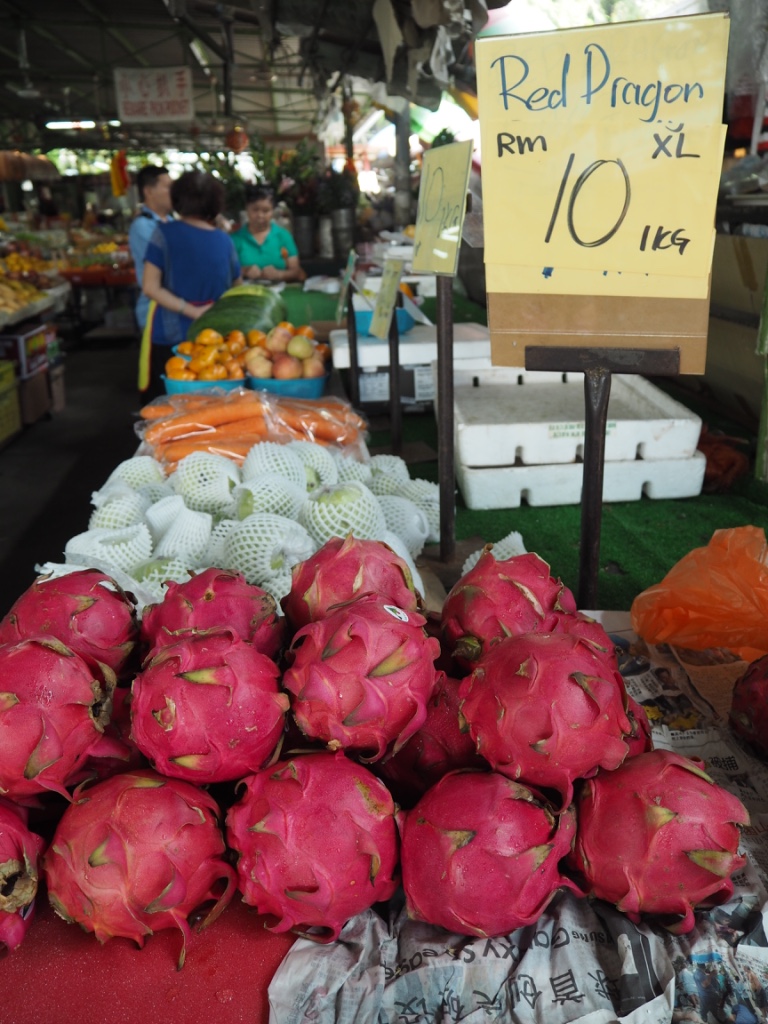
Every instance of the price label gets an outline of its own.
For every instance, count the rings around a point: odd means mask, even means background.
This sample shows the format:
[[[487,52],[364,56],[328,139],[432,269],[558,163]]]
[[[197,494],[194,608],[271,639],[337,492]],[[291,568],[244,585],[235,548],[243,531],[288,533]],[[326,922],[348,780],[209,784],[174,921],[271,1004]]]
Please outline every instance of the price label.
[[[577,295],[583,282],[593,295],[601,293],[601,277],[618,274],[706,278],[711,264],[713,228],[725,133],[721,122],[728,33],[728,19],[720,14],[603,26],[529,36],[478,38],[476,56],[483,162],[485,257],[490,264],[529,267],[552,278],[566,268],[592,271],[592,279],[571,278],[569,285]],[[518,291],[515,274],[510,273],[508,291]]]
[[[381,285],[377,296],[370,329],[370,334],[381,339],[387,338],[404,264],[403,259],[385,259]]]
[[[454,275],[457,270],[459,248],[465,212],[472,153],[472,141],[466,141],[445,145],[427,151],[423,158],[414,240],[413,270],[418,273],[438,273]]]
[[[350,250],[347,262],[340,287],[339,297],[335,312],[335,319],[337,323],[340,322],[346,305],[350,282],[354,273],[356,262],[356,254],[354,250]]]

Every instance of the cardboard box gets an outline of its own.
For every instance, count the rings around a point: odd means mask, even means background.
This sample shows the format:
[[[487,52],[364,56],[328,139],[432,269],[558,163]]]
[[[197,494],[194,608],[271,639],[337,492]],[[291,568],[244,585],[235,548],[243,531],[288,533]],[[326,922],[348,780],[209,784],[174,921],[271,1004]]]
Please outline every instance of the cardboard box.
[[[17,376],[22,378],[29,377],[47,366],[47,345],[48,341],[45,327],[40,324],[36,324],[19,333],[8,332],[0,335],[0,359],[10,360],[14,365]]]
[[[21,431],[22,426],[16,377],[13,363],[3,360],[0,364],[0,444],[4,444]]]
[[[714,248],[711,283],[711,300],[714,314],[718,309],[734,311],[759,316],[768,273],[768,238],[756,238],[744,236],[717,234]]]
[[[65,367],[62,360],[56,364],[49,366],[48,373],[49,386],[51,401],[51,412],[56,413],[63,411],[66,405],[65,386]]]
[[[47,369],[42,369],[32,376],[22,379],[19,384],[19,396],[22,421],[24,425],[31,425],[51,412],[51,397],[49,386]]]

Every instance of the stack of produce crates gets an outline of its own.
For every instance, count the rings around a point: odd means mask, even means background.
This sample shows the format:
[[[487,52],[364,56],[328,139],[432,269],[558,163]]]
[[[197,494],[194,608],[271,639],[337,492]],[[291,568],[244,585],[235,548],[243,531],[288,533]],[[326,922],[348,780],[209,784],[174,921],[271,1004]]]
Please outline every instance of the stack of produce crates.
[[[21,416],[16,377],[14,365],[11,361],[0,360],[0,446],[4,445],[21,431]]]

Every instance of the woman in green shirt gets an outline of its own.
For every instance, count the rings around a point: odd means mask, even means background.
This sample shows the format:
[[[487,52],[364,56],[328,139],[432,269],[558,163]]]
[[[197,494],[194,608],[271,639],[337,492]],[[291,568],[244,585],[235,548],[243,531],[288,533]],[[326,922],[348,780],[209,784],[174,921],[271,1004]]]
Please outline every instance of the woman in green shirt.
[[[300,266],[296,244],[289,231],[273,222],[274,198],[272,190],[264,186],[247,186],[245,197],[246,224],[231,236],[241,264],[243,278],[251,280],[259,279],[274,282],[303,281],[306,275]]]

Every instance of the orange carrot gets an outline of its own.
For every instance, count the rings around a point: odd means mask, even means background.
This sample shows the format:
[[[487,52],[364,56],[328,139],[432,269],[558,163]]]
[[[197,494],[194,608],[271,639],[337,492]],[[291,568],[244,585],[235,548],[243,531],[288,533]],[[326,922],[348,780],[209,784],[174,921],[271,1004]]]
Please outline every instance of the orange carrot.
[[[161,440],[179,438],[208,429],[216,428],[222,424],[246,419],[258,414],[265,405],[255,392],[240,393],[238,397],[221,401],[206,407],[154,423],[145,431],[144,440],[151,445]]]

